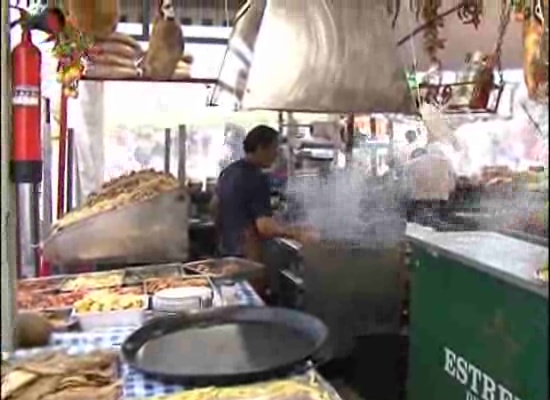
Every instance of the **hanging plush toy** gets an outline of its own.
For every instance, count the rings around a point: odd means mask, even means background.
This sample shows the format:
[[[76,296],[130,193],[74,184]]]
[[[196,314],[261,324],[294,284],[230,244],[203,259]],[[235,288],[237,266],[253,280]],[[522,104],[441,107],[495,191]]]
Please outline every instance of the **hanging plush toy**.
[[[114,32],[118,23],[120,14],[120,9],[119,0],[64,0],[65,11],[68,15],[75,27],[81,32],[96,38],[104,38]]]
[[[174,7],[171,0],[159,0],[158,12],[153,24],[153,27],[148,49],[141,65],[142,73],[145,77],[156,80],[166,80],[172,78],[179,60],[182,56],[184,49],[184,38],[181,26],[176,19]]]

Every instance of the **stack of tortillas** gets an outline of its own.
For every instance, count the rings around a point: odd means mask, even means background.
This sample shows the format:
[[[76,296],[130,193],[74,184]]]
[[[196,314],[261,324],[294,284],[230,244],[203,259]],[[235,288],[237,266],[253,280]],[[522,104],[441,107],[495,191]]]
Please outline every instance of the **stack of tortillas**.
[[[90,54],[90,62],[86,69],[85,76],[92,78],[113,79],[126,79],[138,77],[138,70],[137,65],[140,59],[143,55],[143,50],[137,41],[131,37],[121,33],[116,32],[103,39],[98,39],[95,44],[98,53]]]
[[[189,54],[184,54],[178,62],[177,66],[172,79],[177,80],[182,80],[187,79],[191,77],[191,66],[194,60],[193,56]]]

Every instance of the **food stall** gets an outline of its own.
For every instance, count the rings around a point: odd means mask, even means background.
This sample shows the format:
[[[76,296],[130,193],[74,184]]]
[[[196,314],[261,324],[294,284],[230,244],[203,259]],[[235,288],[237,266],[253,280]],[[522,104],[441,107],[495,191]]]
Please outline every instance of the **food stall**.
[[[65,214],[55,222],[41,249],[44,259],[63,268],[68,274],[29,279],[15,280],[15,261],[4,254],[13,255],[5,242],[12,234],[5,230],[13,211],[5,209],[8,191],[14,187],[8,182],[7,167],[2,169],[2,399],[75,399],[90,398],[105,400],[159,398],[167,399],[208,398],[242,399],[270,398],[339,399],[338,395],[315,371],[315,352],[325,341],[327,333],[323,324],[314,318],[301,313],[265,307],[246,280],[263,269],[262,265],[237,259],[203,260],[197,263],[182,263],[188,253],[187,238],[188,194],[184,187],[185,170],[179,172],[178,180],[170,174],[146,170],[124,175],[106,182],[79,207]],[[193,367],[220,362],[234,375],[210,371],[209,388],[185,391],[199,384],[195,376],[194,384],[178,375],[181,365],[162,378],[139,359],[142,349],[158,361],[169,360],[174,350],[184,351],[175,358]],[[159,330],[175,319],[179,319],[177,330],[187,327],[199,347],[168,347],[172,353],[151,350],[160,338]],[[11,110],[2,104],[2,164],[7,165],[10,134],[9,125]],[[222,329],[222,342],[208,358],[204,353],[209,344],[204,339],[211,331],[213,337]],[[81,264],[110,266],[110,270],[96,273],[73,273]],[[63,96],[76,95],[77,79],[65,84]],[[2,2],[3,40],[9,27],[6,3]],[[150,344],[143,342],[141,348],[135,347],[135,340],[141,338],[140,332],[147,332]],[[2,40],[3,59],[9,59],[9,43]],[[286,347],[275,353],[270,350],[269,342]],[[234,377],[238,373],[248,376],[246,385]],[[255,326],[260,326],[268,335],[259,336]],[[225,388],[225,384],[238,382],[241,386]],[[80,9],[80,23],[85,23],[86,17]],[[192,335],[193,327],[200,328],[200,335]],[[164,339],[168,340],[174,332],[165,331]],[[9,97],[9,89],[3,83],[2,90]],[[287,335],[285,340],[277,340],[277,334]],[[230,359],[233,353],[241,356],[237,361]],[[128,264],[147,264],[131,269]],[[107,7],[107,15],[117,11]],[[253,364],[261,359],[260,368]],[[115,7],[118,2],[106,2]]]
[[[50,321],[45,337],[26,339],[36,348],[36,342],[49,343],[49,350],[65,349],[60,353],[45,355],[39,350],[22,350],[10,355],[2,371],[10,390],[9,400],[40,388],[40,398],[54,398],[57,393],[82,397],[91,390],[104,399],[164,397],[171,400],[198,398],[252,399],[269,397],[278,398],[339,399],[337,395],[308,362],[285,379],[229,389],[221,387],[184,391],[185,385],[169,384],[138,371],[139,351],[132,344],[147,319],[181,308],[181,289],[193,289],[192,311],[206,309],[213,312],[234,305],[262,305],[259,299],[244,279],[261,266],[236,264],[235,260],[210,261],[192,265],[176,263],[129,269],[127,261],[152,264],[180,260],[186,252],[185,222],[171,217],[186,207],[186,194],[181,192],[172,176],[152,174],[154,185],[146,179],[135,179],[133,191],[128,189],[132,176],[124,176],[121,180],[108,182],[79,209],[58,221],[50,238],[44,244],[44,256],[57,263],[69,266],[100,261],[111,265],[116,270],[98,274],[82,274],[18,282],[16,300],[21,309],[37,311]],[[348,177],[325,187],[318,212],[323,221],[320,226],[324,241],[299,250],[304,258],[300,267],[310,289],[306,294],[304,307],[329,322],[345,339],[336,341],[336,348],[346,347],[347,341],[357,336],[388,332],[398,334],[401,295],[399,241],[406,229],[394,199],[374,196],[346,198],[347,214],[342,217],[336,204],[341,198],[330,193],[356,194],[357,182]],[[261,24],[282,28],[282,35],[269,37],[265,28],[259,38],[257,63],[251,73],[251,94],[247,101],[249,107],[320,112],[371,112],[375,111],[412,112],[409,92],[392,48],[373,37],[358,35],[381,20],[381,9],[365,10],[362,18],[342,17],[342,10],[330,11],[343,18],[326,18],[318,4],[310,7],[322,17],[321,28],[330,26],[329,21],[353,20],[362,27],[350,25],[341,30],[356,40],[336,40],[327,54],[339,54],[338,67],[347,71],[339,76],[340,82],[328,87],[325,79],[335,65],[320,63],[325,70],[313,77],[319,60],[303,58],[305,44],[301,42],[289,47],[289,54],[303,61],[296,66],[294,80],[272,72],[283,70],[281,57],[273,52],[273,42],[283,37],[309,37],[308,47],[319,39],[309,30],[301,31],[306,26],[295,19],[289,32],[280,22],[307,13],[304,5],[272,1]],[[424,387],[426,377],[424,360],[418,358],[433,337],[415,347],[419,336],[413,336],[411,391],[418,398],[425,399],[417,387]],[[367,43],[379,51],[379,67],[368,71],[349,58],[355,45]],[[421,317],[428,309],[420,292],[413,295],[413,316]],[[88,353],[92,350],[122,347],[125,363],[106,353]],[[429,257],[420,250],[429,244],[431,237],[423,236],[414,251],[414,261]],[[251,8],[241,28],[261,23],[254,17],[265,12]],[[14,282],[13,278],[3,259],[4,282]],[[339,303],[343,297],[346,307],[342,320],[334,319],[342,310]],[[353,97],[343,87],[361,87]],[[362,219],[358,224],[347,225],[350,217]],[[379,78],[371,91],[365,89],[374,79]],[[427,329],[413,320],[412,329]],[[151,336],[168,332],[148,329]],[[541,301],[533,300],[534,309],[541,309]],[[306,93],[305,98],[290,96],[297,92]],[[336,226],[343,228],[337,236],[332,229]],[[151,357],[162,362],[162,353]],[[283,3],[290,8],[279,14]],[[51,329],[68,331],[48,334]],[[415,235],[408,231],[409,238],[414,241]],[[174,213],[164,212],[171,206]],[[447,396],[442,390],[438,398]],[[403,79],[394,82],[398,74]],[[272,84],[257,90],[267,82]],[[156,232],[148,236],[144,232]]]

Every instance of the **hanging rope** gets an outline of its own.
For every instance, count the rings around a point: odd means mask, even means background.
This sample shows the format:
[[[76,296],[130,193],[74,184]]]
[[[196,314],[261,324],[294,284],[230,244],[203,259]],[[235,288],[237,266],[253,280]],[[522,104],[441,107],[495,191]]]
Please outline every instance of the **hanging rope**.
[[[503,0],[503,6],[501,11],[500,18],[497,41],[494,53],[494,65],[496,66],[500,81],[501,85],[504,81],[502,66],[502,49],[505,37],[509,23],[511,19],[512,6],[509,1]]]
[[[390,16],[392,16],[392,20],[391,24],[392,28],[395,28],[398,19],[400,14],[401,6],[401,0],[386,0],[386,5],[387,11]]]
[[[444,23],[443,19],[437,19],[438,13],[441,6],[441,0],[425,0],[422,10],[422,17],[424,21],[426,21],[427,26],[424,32],[424,48],[426,52],[430,57],[430,62],[439,63],[438,52],[444,48],[445,40],[440,37],[440,30],[444,27]]]
[[[416,80],[417,72],[417,59],[415,45],[414,40],[411,40],[410,43],[411,54],[413,63],[413,68],[412,74],[414,74]],[[419,107],[421,104],[421,97],[420,88],[418,83],[417,81],[415,86],[416,96],[416,103]],[[412,29],[414,22],[412,19],[412,15],[406,20],[408,21],[409,29]]]

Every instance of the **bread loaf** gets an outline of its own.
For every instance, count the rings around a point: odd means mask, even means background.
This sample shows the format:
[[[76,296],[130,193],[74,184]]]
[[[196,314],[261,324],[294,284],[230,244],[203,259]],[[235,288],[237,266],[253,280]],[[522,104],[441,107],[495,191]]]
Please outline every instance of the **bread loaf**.
[[[180,61],[182,61],[187,64],[193,64],[194,60],[194,56],[190,54],[186,53],[187,54],[183,54]]]
[[[135,68],[137,59],[124,57],[115,54],[105,53],[101,53],[97,54],[93,54],[89,56],[90,61],[95,65],[118,66],[130,68]]]
[[[114,32],[109,35],[105,37],[100,38],[100,40],[105,41],[121,43],[131,47],[141,54],[143,54],[143,50],[140,45],[139,42],[130,36],[119,32]]]
[[[191,78],[191,75],[190,70],[188,70],[176,69],[172,77],[173,80],[183,80]]]
[[[129,79],[138,77],[138,73],[137,68],[133,68],[121,66],[99,64],[90,65],[86,70],[85,76],[91,78],[114,79]]]
[[[96,48],[102,53],[106,53],[111,54],[130,59],[135,60],[142,56],[142,51],[137,50],[136,48],[122,42],[111,40],[100,40],[96,42]]]

